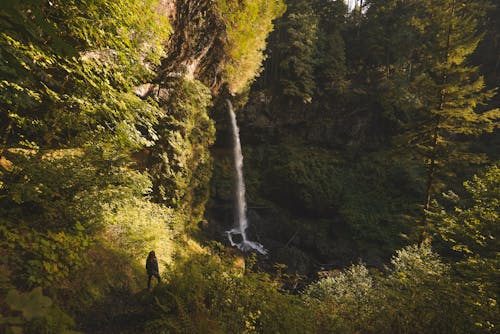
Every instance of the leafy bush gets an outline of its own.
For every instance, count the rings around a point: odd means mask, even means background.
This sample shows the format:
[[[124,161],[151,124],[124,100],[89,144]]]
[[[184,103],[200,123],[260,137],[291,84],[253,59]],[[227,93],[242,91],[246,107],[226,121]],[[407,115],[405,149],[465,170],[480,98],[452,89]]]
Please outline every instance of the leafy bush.
[[[21,292],[15,289],[11,284],[5,268],[0,267],[0,305],[0,331],[7,333],[71,333],[77,333],[68,329],[75,326],[73,319],[54,305],[51,299],[43,294],[42,288],[38,287],[26,292]]]
[[[77,271],[86,265],[87,251],[97,238],[108,222],[105,216],[106,208],[118,209],[128,203],[137,203],[149,191],[150,183],[147,176],[127,168],[127,164],[121,154],[111,155],[105,150],[99,152],[98,145],[89,152],[82,150],[61,150],[44,154],[18,153],[9,157],[14,164],[4,179],[5,183],[1,189],[2,200],[5,205],[1,208],[2,215],[1,242],[7,260],[19,279],[19,284],[30,285],[55,286],[67,277],[71,271]],[[152,214],[145,203],[141,214],[145,217]],[[160,217],[158,220],[165,224],[165,232],[168,225]],[[160,215],[158,208],[154,213]]]
[[[373,279],[366,268],[362,263],[348,268],[341,272],[334,272],[307,287],[302,294],[305,303],[315,310],[315,317],[321,332],[336,333],[349,333],[357,331],[370,321],[373,310],[372,300],[373,296]]]
[[[305,333],[311,332],[312,324],[306,314],[307,310],[297,297],[279,291],[280,283],[272,279],[268,274],[253,272],[250,268],[242,269],[237,258],[224,253],[221,257],[213,254],[197,254],[178,260],[172,271],[167,274],[168,282],[155,290],[157,304],[153,311],[153,318],[147,327],[148,333],[166,332],[175,333]]]
[[[160,268],[160,272],[163,272],[162,264],[170,262],[174,251],[174,237],[179,233],[181,222],[175,221],[177,217],[172,210],[161,205],[153,203],[142,199],[133,198],[125,202],[113,204],[104,208],[105,214],[105,230],[103,234],[104,241],[111,249],[119,249],[126,253],[137,263],[143,263],[146,255],[149,251],[154,250],[159,260]]]
[[[374,329],[382,332],[415,333],[440,333],[447,332],[452,333],[469,332],[473,323],[468,323],[471,319],[464,319],[463,315],[466,308],[460,301],[464,292],[462,287],[451,279],[448,266],[443,264],[439,256],[431,250],[430,246],[423,245],[419,246],[413,245],[398,251],[391,261],[392,267],[388,271],[386,277],[381,280],[381,289],[376,313]]]
[[[315,299],[322,300],[332,299],[337,303],[345,303],[349,304],[356,303],[360,305],[367,303],[367,297],[373,286],[373,280],[367,269],[362,263],[358,265],[352,266],[341,272],[332,274],[327,277],[322,279],[317,282],[310,285],[304,292],[304,298],[307,300],[311,300]]]
[[[482,316],[482,307],[468,302],[472,296],[467,284],[452,279],[449,266],[444,264],[428,245],[417,246],[413,245],[398,251],[391,261],[391,268],[386,268],[385,272],[370,275],[364,265],[356,265],[332,276],[323,278],[310,286],[304,291],[303,298],[312,308],[316,305],[318,312],[316,316],[322,328],[336,328],[347,332],[378,333],[461,333],[482,332],[475,324]]]
[[[484,328],[494,330],[495,325],[500,323],[499,311],[500,289],[498,285],[500,278],[500,259],[499,255],[500,243],[500,169],[497,164],[489,167],[482,173],[473,177],[470,181],[464,182],[465,194],[461,197],[448,193],[446,197],[454,202],[451,209],[445,210],[439,207],[433,218],[437,225],[439,235],[452,252],[452,257],[456,262],[453,267],[464,279],[468,281],[475,295],[468,302],[483,306],[484,318],[479,323]]]

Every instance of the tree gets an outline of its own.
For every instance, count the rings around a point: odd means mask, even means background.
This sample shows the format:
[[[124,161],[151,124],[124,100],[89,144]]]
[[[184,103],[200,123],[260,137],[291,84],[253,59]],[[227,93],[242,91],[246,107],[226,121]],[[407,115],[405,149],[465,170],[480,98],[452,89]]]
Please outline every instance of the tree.
[[[208,185],[211,175],[211,157],[208,149],[213,144],[215,137],[215,129],[213,120],[208,117],[208,109],[211,104],[211,97],[209,89],[198,81],[193,79],[177,78],[170,81],[170,86],[162,89],[167,93],[159,99],[159,103],[165,111],[164,117],[160,118],[159,123],[156,127],[157,136],[151,149],[151,160],[148,164],[153,181],[153,192],[154,198],[157,202],[164,203],[182,213],[186,219],[197,222],[202,218],[205,204],[208,198]]]
[[[500,291],[496,282],[500,281],[500,223],[500,169],[499,165],[493,165],[463,184],[467,194],[461,198],[452,193],[447,197],[454,200],[455,204],[451,210],[441,211],[437,217],[439,235],[446,241],[451,248],[459,257],[458,267],[467,276],[472,276],[472,278],[493,289],[498,298]]]
[[[124,207],[142,212],[138,216],[151,213],[151,220],[168,235],[167,223],[159,213],[163,207],[150,204],[144,196],[150,192],[151,185],[148,175],[137,170],[132,154],[152,143],[142,132],[151,134],[161,112],[155,103],[135,95],[134,88],[152,78],[154,68],[163,54],[163,43],[169,35],[169,25],[156,0],[94,1],[56,1],[3,1],[0,5],[0,129],[1,133],[0,162],[0,207],[2,260],[12,269],[18,286],[41,285],[45,287],[63,288],[59,283],[73,273],[79,272],[87,266],[88,253],[111,221],[126,228],[118,216]],[[137,242],[145,248],[151,242],[143,239]]]
[[[427,61],[421,62],[423,71],[415,81],[415,91],[420,95],[427,106],[424,110],[427,122],[424,126],[426,140],[423,144],[425,148],[428,167],[424,209],[428,211],[435,182],[436,173],[439,164],[445,162],[447,157],[451,157],[457,145],[453,146],[457,141],[452,137],[458,135],[477,135],[485,131],[492,131],[495,125],[493,121],[498,114],[488,113],[480,114],[475,111],[476,106],[483,103],[492,96],[493,92],[484,90],[483,78],[478,75],[477,68],[468,66],[465,62],[467,58],[475,49],[480,39],[475,30],[477,19],[470,10],[466,3],[454,0],[449,0],[439,4],[437,20],[429,22],[416,19],[414,24],[432,41],[423,53],[416,56],[421,60],[427,57]],[[431,11],[436,14],[436,6],[430,6],[424,9],[424,14],[430,18]],[[428,35],[430,31],[436,38]],[[426,215],[424,213],[424,224]]]
[[[500,4],[493,1],[486,1],[480,5],[485,6],[485,15],[479,23],[480,25],[481,31],[484,31],[484,37],[478,46],[473,56],[473,62],[480,67],[480,72],[484,75],[486,84],[490,86],[496,86],[500,80]],[[500,107],[500,95],[497,93],[493,100],[489,103],[492,107]]]
[[[265,50],[267,36],[273,29],[273,20],[284,14],[285,6],[281,0],[267,1],[269,0],[249,1],[217,0],[217,8],[219,13],[226,26],[227,36],[225,46],[225,52],[228,59],[224,69],[224,78],[227,82],[232,93],[238,93],[248,86],[260,72]]]
[[[411,50],[410,55],[411,72],[407,72],[406,88],[397,99],[407,101],[401,109],[394,111],[393,115],[403,127],[404,134],[398,137],[425,161],[426,173],[423,207],[424,213],[422,221],[424,228],[427,223],[427,215],[433,194],[439,189],[443,174],[450,173],[454,164],[475,163],[483,161],[483,156],[471,153],[468,149],[471,139],[485,132],[490,132],[498,126],[499,110],[487,112],[479,111],[477,107],[485,103],[493,96],[493,91],[485,89],[483,77],[479,75],[478,68],[470,65],[468,59],[476,48],[481,38],[476,28],[479,13],[476,7],[468,1],[456,0],[438,0],[415,1],[409,0],[404,3],[411,7],[412,11],[403,30],[411,31],[415,42],[409,46]],[[379,2],[373,2],[371,6],[376,6]]]
[[[299,0],[295,0],[288,4],[288,9],[280,23],[279,31],[280,33],[277,45],[279,52],[278,60],[279,62],[279,73],[278,77],[282,93],[285,97],[289,97],[302,103],[311,103],[315,88],[313,60],[318,27],[318,18],[309,1]]]
[[[343,93],[347,83],[347,71],[346,64],[345,45],[342,34],[345,22],[346,4],[342,1],[334,1],[320,0],[315,3],[315,10],[319,17],[318,28],[318,37],[315,50],[314,59],[316,89],[315,92],[318,95],[324,95],[328,96],[332,94],[339,95]]]
[[[96,1],[91,5],[84,3],[72,3],[56,1],[46,2],[29,1],[20,3],[8,1],[1,4],[2,25],[0,67],[2,106],[2,148],[11,147],[32,149],[40,147],[51,148],[63,145],[70,146],[80,145],[100,126],[117,128],[119,124],[133,132],[135,125],[140,124],[150,129],[158,113],[150,105],[135,95],[132,89],[153,74],[150,65],[157,63],[163,51],[161,44],[168,36],[169,26],[164,17],[155,15],[155,6],[159,6],[154,0],[143,2],[129,0],[125,2],[109,1]],[[134,15],[132,11],[141,11],[143,16]],[[142,49],[144,41],[151,47]],[[149,34],[152,30],[157,32],[153,35]],[[101,22],[98,27],[94,22]]]

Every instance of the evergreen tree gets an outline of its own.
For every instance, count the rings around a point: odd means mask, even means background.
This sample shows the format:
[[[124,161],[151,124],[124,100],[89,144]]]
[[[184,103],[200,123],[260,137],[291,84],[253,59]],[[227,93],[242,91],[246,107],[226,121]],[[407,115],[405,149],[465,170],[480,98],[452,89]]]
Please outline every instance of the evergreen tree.
[[[311,103],[313,96],[315,87],[314,74],[314,54],[318,28],[318,17],[309,1],[301,0],[293,0],[287,6],[288,9],[281,22],[279,27],[280,33],[277,45],[277,49],[279,49],[279,73],[278,78],[280,83],[282,94],[302,103]]]
[[[342,94],[347,85],[346,73],[347,71],[346,64],[345,45],[342,34],[345,22],[346,4],[342,1],[335,1],[319,0],[315,5],[315,10],[318,14],[319,18],[318,31],[318,39],[316,45],[314,57],[315,67],[315,72],[314,76],[317,87],[315,93],[319,95]]]
[[[414,74],[410,89],[415,95],[417,106],[417,119],[422,122],[417,128],[413,127],[413,135],[410,140],[410,144],[419,146],[424,154],[427,167],[427,177],[425,191],[424,211],[428,210],[432,194],[436,191],[436,184],[440,169],[444,169],[454,161],[480,162],[480,158],[467,153],[467,137],[476,136],[486,131],[492,131],[497,125],[497,120],[500,115],[498,111],[479,113],[476,106],[483,104],[493,95],[492,91],[485,90],[484,80],[478,73],[478,68],[470,66],[467,62],[468,57],[473,53],[480,40],[476,29],[477,23],[477,14],[467,1],[453,0],[443,0],[439,1],[422,1],[411,24],[421,33],[422,48],[414,50],[413,56],[416,60]],[[427,216],[425,212],[423,221],[425,225]]]
[[[225,46],[225,52],[228,58],[224,70],[224,78],[229,86],[229,90],[233,93],[240,93],[248,86],[261,71],[261,67],[264,56],[264,52],[266,45],[266,39],[268,35],[273,29],[273,20],[283,15],[286,8],[282,0],[275,0],[271,1],[265,0],[247,0],[243,1],[225,0],[217,0],[217,7],[220,15],[226,26],[227,32],[227,36]]]
[[[481,31],[484,31],[484,37],[478,46],[473,56],[473,62],[480,67],[480,71],[484,75],[486,84],[490,86],[496,86],[500,81],[500,3],[492,1],[479,2],[485,9],[485,15],[479,23],[480,25]],[[500,107],[500,95],[497,93],[493,100],[488,104],[493,107]]]
[[[493,95],[493,91],[485,89],[484,79],[479,73],[477,67],[470,65],[469,59],[479,43],[481,36],[477,30],[478,8],[469,1],[456,0],[396,1],[372,1],[368,15],[380,11],[388,18],[397,17],[398,11],[405,13],[405,21],[397,27],[383,23],[386,28],[391,28],[392,34],[397,40],[381,44],[391,46],[384,48],[382,64],[393,87],[400,87],[387,96],[392,109],[389,114],[402,128],[403,135],[397,137],[402,140],[405,146],[412,148],[411,152],[424,159],[426,168],[423,226],[425,224],[432,195],[439,189],[443,175],[453,175],[453,168],[468,163],[478,163],[484,160],[482,156],[471,153],[468,148],[472,139],[485,132],[491,132],[498,124],[499,111],[483,112],[477,107],[486,103]],[[402,43],[402,51],[398,51],[398,38],[403,42],[406,35],[407,42]],[[398,69],[396,75],[391,74],[392,69]]]
[[[500,219],[500,168],[496,165],[487,168],[485,172],[475,176],[470,180],[463,183],[466,191],[464,196],[459,197],[452,192],[446,193],[446,198],[455,202],[454,207],[450,210],[440,212],[438,216],[439,226],[439,233],[444,240],[449,243],[453,250],[460,255],[461,265],[467,271],[473,271],[474,276],[487,282],[500,294],[500,290],[494,283],[500,279],[500,260],[499,256],[500,242],[500,227],[498,223]]]

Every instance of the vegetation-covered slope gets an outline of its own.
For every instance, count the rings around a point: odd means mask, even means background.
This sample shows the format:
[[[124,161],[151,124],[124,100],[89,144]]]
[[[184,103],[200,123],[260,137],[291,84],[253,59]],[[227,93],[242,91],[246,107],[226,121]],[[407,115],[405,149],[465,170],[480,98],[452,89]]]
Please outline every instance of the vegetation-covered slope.
[[[208,149],[214,139],[214,125],[208,114],[212,98],[224,82],[235,90],[253,78],[260,64],[266,34],[272,27],[271,20],[283,10],[281,2],[139,1],[86,1],[2,2],[0,9],[1,22],[1,172],[0,177],[2,274],[6,281],[2,291],[2,313],[13,316],[22,310],[22,316],[2,318],[2,329],[34,331],[59,330],[71,322],[53,309],[48,310],[41,303],[35,317],[26,310],[27,305],[12,287],[25,291],[41,286],[56,306],[73,315],[84,314],[113,290],[135,291],[143,282],[142,261],[149,250],[155,249],[163,264],[171,263],[176,245],[175,240],[191,222],[197,222],[203,215],[211,169],[211,161]],[[234,71],[250,67],[245,77],[231,78],[229,68]],[[244,29],[250,20],[259,26],[260,31]]]

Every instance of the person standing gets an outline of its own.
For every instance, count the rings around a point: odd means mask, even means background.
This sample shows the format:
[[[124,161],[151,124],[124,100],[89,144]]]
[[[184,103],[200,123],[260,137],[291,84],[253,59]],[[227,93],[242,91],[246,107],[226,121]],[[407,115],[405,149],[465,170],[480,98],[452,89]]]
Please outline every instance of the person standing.
[[[148,276],[148,289],[152,288],[151,287],[151,280],[153,276],[157,278],[159,284],[160,282],[160,278],[158,266],[158,262],[154,251],[151,251],[148,255],[146,262],[146,269]]]

